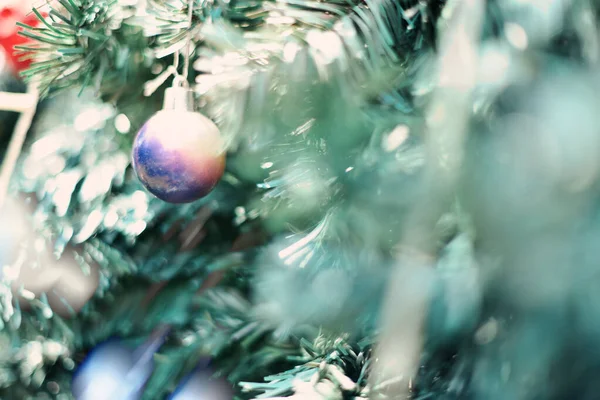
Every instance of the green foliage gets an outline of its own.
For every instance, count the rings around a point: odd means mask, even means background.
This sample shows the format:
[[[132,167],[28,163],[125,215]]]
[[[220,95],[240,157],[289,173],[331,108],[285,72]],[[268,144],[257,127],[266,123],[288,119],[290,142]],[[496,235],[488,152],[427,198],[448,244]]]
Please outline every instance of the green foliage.
[[[292,358],[296,366],[292,369],[270,376],[265,377],[265,383],[255,383],[245,382],[241,383],[243,390],[253,392],[264,392],[256,398],[262,399],[286,397],[296,393],[297,398],[314,398],[333,399],[350,398],[354,399],[367,398],[368,389],[366,380],[369,366],[370,340],[366,339],[355,345],[351,345],[345,337],[330,338],[320,335],[311,342],[305,339],[301,339],[302,356]]]
[[[34,212],[31,224],[58,256],[73,252],[101,269],[100,281],[94,297],[77,318],[65,318],[53,313],[44,295],[28,302],[32,310],[22,312],[9,288],[3,282],[1,295],[4,326],[2,334],[15,344],[6,351],[16,351],[30,342],[37,347],[40,334],[62,345],[58,364],[41,354],[36,379],[42,381],[47,376],[57,376],[62,395],[68,395],[70,372],[85,350],[112,336],[139,337],[149,333],[159,323],[170,323],[185,330],[202,323],[208,314],[207,308],[191,307],[205,278],[224,272],[243,278],[244,249],[232,253],[232,244],[241,231],[233,213],[240,196],[233,198],[231,183],[224,182],[211,196],[196,204],[178,207],[160,202],[145,192],[130,168],[127,150],[119,147],[119,133],[115,127],[116,110],[88,97],[71,93],[52,100],[43,108],[22,159],[13,190],[31,195]],[[29,360],[7,354],[0,367],[8,372],[0,381],[7,398],[45,395],[52,392],[51,387],[30,386],[32,372],[18,372],[29,364]],[[192,346],[174,350],[173,357],[180,354],[189,364],[176,364],[184,369],[203,353]],[[35,263],[38,251],[33,237],[30,245],[19,248],[23,263]],[[233,332],[213,330],[211,338],[229,344]],[[248,281],[225,278],[232,288],[246,289]],[[214,301],[211,305],[218,321],[219,312],[232,318],[233,312],[224,305],[216,310]],[[165,376],[166,370],[159,368],[156,379],[175,379],[177,372],[173,369]],[[148,294],[169,282],[155,298]],[[164,384],[158,384],[159,390],[167,390]],[[70,110],[67,115],[58,110]]]
[[[183,49],[189,30],[187,20],[187,1],[149,1],[147,15],[140,16],[136,12],[136,5],[116,0],[60,0],[57,6],[51,7],[48,18],[43,18],[38,11],[34,11],[43,24],[38,28],[23,26],[21,34],[37,42],[18,48],[28,57],[36,57],[36,61],[24,75],[27,80],[38,79],[44,92],[76,86],[91,86],[108,100],[126,97],[130,102],[139,97],[145,82],[151,78],[150,71],[162,70],[166,67],[156,57],[161,59]],[[356,34],[339,36],[357,56],[367,50],[362,59],[364,74],[406,59],[412,51],[426,48],[425,44],[433,41],[431,21],[435,20],[444,1],[439,0],[427,6],[384,1],[380,4],[354,3],[345,1],[312,2],[233,1],[229,2],[203,2],[195,0],[192,34],[196,50],[194,57],[199,57],[201,47],[214,44],[207,40],[205,25],[222,22],[240,32],[258,31],[274,40],[291,26],[294,36],[304,41],[312,30],[328,31],[355,30]],[[282,16],[278,19],[268,18],[275,13]],[[231,39],[236,40],[228,33],[220,32]]]
[[[124,95],[141,94],[140,82],[148,78],[148,73],[153,60],[153,54],[148,50],[149,41],[144,35],[142,27],[128,23],[127,19],[135,13],[135,8],[121,6],[117,0],[59,0],[56,6],[50,6],[49,16],[45,19],[35,8],[34,11],[42,23],[38,29],[22,25],[23,29],[20,34],[35,41],[34,44],[16,47],[28,57],[36,55],[36,60],[23,75],[26,80],[37,79],[42,89],[42,94],[46,94],[51,90],[59,90],[75,86],[84,88],[90,85],[97,92],[102,93],[107,99]]]
[[[42,112],[21,160],[13,192],[27,195],[33,208],[32,225],[59,257],[73,256],[81,268],[99,267],[98,290],[82,310],[67,317],[56,314],[45,293],[17,303],[14,289],[0,284],[0,394],[2,398],[68,398],[72,372],[90,349],[114,334],[134,345],[142,342],[157,325],[168,324],[174,329],[156,358],[157,368],[144,394],[145,400],[163,397],[201,360],[209,356],[217,374],[236,386],[238,398],[282,398],[364,399],[393,382],[366,382],[376,361],[371,355],[384,289],[398,263],[392,256],[416,205],[431,200],[422,189],[424,166],[445,161],[428,159],[428,102],[436,87],[435,26],[446,1],[326,1],[270,0],[196,1],[191,28],[187,25],[188,6],[185,0],[149,0],[147,15],[137,13],[139,4],[114,0],[61,0],[40,28],[25,28],[24,34],[38,43],[19,48],[39,57],[24,77],[40,80],[45,93],[68,88],[92,87],[108,104],[95,101],[84,91],[54,98]],[[528,376],[544,370],[561,337],[536,339],[555,324],[562,307],[582,320],[591,348],[597,347],[597,311],[588,305],[597,303],[593,286],[582,301],[579,288],[562,284],[597,272],[597,228],[588,221],[597,215],[597,154],[586,149],[597,149],[596,78],[580,72],[581,65],[597,71],[597,33],[590,21],[599,14],[591,2],[579,2],[563,26],[546,39],[536,20],[513,15],[510,1],[489,3],[481,53],[482,75],[506,66],[504,78],[479,85],[466,112],[475,122],[460,187],[450,192],[458,198],[445,204],[433,235],[435,289],[431,301],[423,362],[412,394],[414,398],[465,398],[470,390],[480,390],[481,398],[520,398],[520,389],[533,390]],[[215,119],[229,145],[228,171],[215,191],[200,201],[182,207],[161,203],[143,190],[129,166],[131,134],[142,119],[157,108],[157,99],[142,97],[143,85],[179,57],[188,36],[192,38],[193,81],[205,112]],[[481,310],[478,273],[489,273],[487,284],[499,283],[490,308],[508,308],[507,321],[517,324],[507,348],[496,331],[496,342],[472,345],[481,314],[496,318],[495,310]],[[532,118],[543,122],[536,129],[506,128],[506,116],[529,110]],[[32,240],[20,245],[18,262],[35,264],[40,241]],[[486,252],[514,255],[500,269]],[[531,50],[514,47],[515,33],[530,40]],[[507,353],[517,380],[504,379]],[[503,143],[514,131],[520,134],[514,142]],[[478,231],[474,245],[469,217]],[[514,280],[530,285],[514,291]],[[447,32],[446,20],[441,20],[439,33]],[[454,1],[452,7],[473,3]]]
[[[239,387],[239,398],[270,398],[295,394],[335,399],[367,397],[374,307],[386,278],[391,250],[412,202],[424,155],[418,137],[422,118],[409,95],[422,56],[434,46],[433,26],[444,2],[256,1],[196,1],[191,35],[198,78],[219,77],[224,55],[238,54],[251,77],[247,97],[219,88],[207,94],[208,108],[222,123],[228,117],[249,122],[231,135],[236,149],[230,159],[232,167],[212,195],[187,206],[173,206],[159,202],[142,190],[129,165],[130,130],[116,130],[118,119],[127,115],[133,127],[156,108],[156,100],[141,97],[144,82],[161,72],[182,47],[189,32],[186,1],[150,1],[146,17],[118,1],[61,0],[40,28],[26,28],[23,34],[38,42],[20,50],[35,52],[39,59],[24,75],[28,80],[39,79],[45,92],[89,85],[107,101],[118,101],[118,110],[83,97],[53,100],[22,159],[15,190],[35,196],[34,222],[59,255],[75,246],[81,257],[99,266],[102,273],[97,293],[81,312],[70,319],[48,315],[49,305],[36,298],[32,313],[15,311],[6,318],[5,334],[15,341],[14,350],[38,345],[42,335],[65,345],[57,360],[44,353],[38,374],[19,372],[28,364],[21,358],[10,357],[0,365],[7,376],[0,379],[8,399],[56,395],[55,382],[61,395],[68,398],[70,377],[75,364],[96,344],[115,334],[139,343],[157,324],[172,324],[173,334],[156,357],[157,368],[143,396],[150,400],[166,395],[204,356],[212,357],[217,373]],[[241,237],[255,231],[261,239],[287,235],[287,263],[267,245],[257,250],[235,247]],[[291,325],[272,317],[267,300],[278,300],[274,293],[287,295],[288,303],[298,302],[303,318],[297,318],[285,302],[282,311]],[[382,145],[397,124],[407,125],[411,138],[404,144],[382,151]],[[338,36],[340,50],[335,60],[325,60],[320,44],[329,32]],[[333,307],[343,316],[311,313],[332,298],[341,300]],[[289,43],[300,45],[299,58],[287,61],[283,50]],[[344,320],[342,325],[367,340],[339,332],[336,317]],[[335,284],[345,290],[346,297],[333,297]],[[9,293],[2,293],[6,308],[13,299]],[[301,281],[288,271],[306,271]],[[205,288],[216,276],[219,288]],[[274,279],[261,279],[260,270]],[[263,298],[256,295],[261,282]]]
[[[28,80],[39,80],[44,93],[82,87],[79,99],[69,92],[50,101],[21,160],[14,189],[34,197],[34,225],[59,255],[74,248],[80,257],[101,269],[100,285],[93,299],[71,319],[51,315],[48,303],[35,298],[32,313],[16,310],[6,317],[5,334],[15,339],[14,350],[37,344],[41,334],[65,346],[58,359],[42,354],[35,382],[31,371],[20,372],[28,362],[14,356],[0,366],[8,375],[1,380],[7,398],[58,396],[69,397],[70,374],[88,350],[114,334],[139,343],[158,323],[173,325],[171,339],[156,357],[157,369],[144,395],[150,400],[167,394],[205,355],[213,358],[217,373],[236,385],[243,381],[239,398],[268,397],[293,394],[297,380],[318,384],[323,396],[364,396],[371,343],[358,343],[353,339],[311,326],[310,319],[300,327],[281,326],[255,298],[256,249],[234,248],[240,237],[258,231],[263,238],[297,229],[311,229],[330,214],[335,220],[312,245],[319,248],[311,273],[317,276],[326,262],[349,272],[336,248],[332,258],[321,243],[339,241],[356,215],[348,195],[355,178],[343,172],[351,165],[363,165],[362,154],[376,125],[365,111],[365,98],[372,99],[385,87],[388,105],[405,101],[387,81],[413,52],[425,51],[432,39],[427,30],[439,9],[419,5],[409,17],[403,9],[416,4],[379,3],[259,1],[197,2],[192,26],[195,64],[209,57],[216,67],[221,51],[233,49],[250,61],[250,73],[265,72],[282,85],[304,65],[285,64],[282,51],[287,36],[305,48],[311,69],[288,87],[306,98],[273,93],[271,120],[260,102],[255,103],[256,122],[275,121],[262,143],[275,139],[285,155],[267,154],[274,166],[261,186],[242,178],[245,169],[230,172],[211,195],[193,204],[179,207],[161,203],[144,192],[129,166],[130,131],[115,129],[125,112],[133,128],[157,107],[155,100],[140,97],[145,83],[155,74],[164,70],[172,55],[181,50],[188,32],[186,1],[150,1],[147,16],[139,17],[134,7],[118,1],[61,0],[39,28],[25,28],[22,34],[37,41],[19,50],[36,53],[36,61],[24,75]],[[338,77],[337,65],[327,67],[334,78],[329,82],[321,80],[323,61],[308,52],[317,43],[309,36],[315,32],[336,31],[348,52],[339,54],[351,62],[350,71]],[[84,88],[90,87],[109,102],[117,101],[119,109],[90,100]],[[221,275],[220,288],[207,290],[202,285]],[[362,245],[367,235],[351,235],[354,244]],[[278,46],[264,47],[256,54],[253,45],[270,42]],[[8,291],[2,295],[6,306],[15,300]],[[321,297],[309,298],[306,305],[316,306]],[[343,204],[342,210],[330,213],[331,206]],[[250,159],[250,165],[262,164],[260,157]],[[381,251],[379,240],[368,250]],[[360,309],[358,297],[351,309]],[[302,192],[310,184],[315,191]],[[342,125],[338,120],[352,114]]]

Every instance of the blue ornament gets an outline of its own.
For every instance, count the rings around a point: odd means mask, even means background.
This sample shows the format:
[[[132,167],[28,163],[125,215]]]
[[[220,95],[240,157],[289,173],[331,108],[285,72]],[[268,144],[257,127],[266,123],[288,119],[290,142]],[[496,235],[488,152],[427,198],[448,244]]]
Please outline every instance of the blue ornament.
[[[98,346],[89,354],[75,374],[72,383],[72,391],[76,400],[136,400],[140,398],[143,390],[154,369],[153,356],[163,344],[169,329],[168,327],[161,327],[143,345],[136,349],[132,349],[118,340],[110,340]]]
[[[133,166],[139,179],[149,192],[162,200],[173,203],[187,203],[206,196],[216,185],[224,172],[225,164],[224,144],[218,128],[211,120],[199,113],[193,111],[193,98],[189,90],[178,87],[168,88],[165,97],[165,107],[146,122],[137,135],[133,144]]]

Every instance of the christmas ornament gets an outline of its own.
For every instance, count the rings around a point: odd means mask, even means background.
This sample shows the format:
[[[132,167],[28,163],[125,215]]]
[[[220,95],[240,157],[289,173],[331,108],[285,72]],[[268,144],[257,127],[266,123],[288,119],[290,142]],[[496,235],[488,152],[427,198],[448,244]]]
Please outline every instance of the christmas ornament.
[[[34,27],[39,26],[39,21],[35,14],[31,12],[32,5],[30,1],[15,0],[11,2],[5,3],[0,7],[0,47],[6,53],[9,64],[14,71],[19,72],[28,68],[31,64],[31,60],[20,60],[22,54],[17,55],[15,46],[26,44],[30,40],[19,34],[18,22]],[[45,13],[41,13],[43,17]]]
[[[164,108],[148,120],[136,136],[133,147],[133,165],[139,179],[150,192],[162,200],[173,203],[188,203],[205,196],[215,187],[224,172],[225,162],[224,145],[218,128],[211,120],[194,110],[192,91],[183,85],[176,84],[165,92]]]
[[[171,203],[188,203],[203,197],[213,189],[222,176],[225,166],[225,158],[224,145],[218,128],[211,120],[199,113],[195,112],[193,91],[189,89],[186,79],[189,73],[191,46],[191,34],[188,34],[183,71],[180,76],[177,70],[179,63],[179,51],[175,53],[174,64],[153,81],[146,84],[145,93],[149,95],[171,75],[175,75],[174,85],[166,91],[163,109],[148,120],[136,136],[133,147],[133,166],[140,180],[147,189],[158,198]],[[188,1],[188,25],[191,33],[194,4],[193,0]]]
[[[10,285],[11,291],[23,310],[27,310],[30,306],[32,300],[45,296],[52,312],[63,317],[70,317],[76,312],[80,311],[94,294],[99,284],[100,275],[96,264],[89,264],[89,271],[84,270],[77,259],[81,257],[82,249],[68,246],[58,260],[50,249],[39,245],[40,241],[30,223],[29,218],[30,211],[20,203],[25,203],[25,199],[10,199],[6,202],[0,213],[0,279]]]
[[[143,345],[136,349],[131,349],[119,340],[114,339],[97,346],[88,356],[74,375],[72,386],[73,397],[77,400],[136,400],[140,398],[145,385],[149,379],[154,369],[153,357],[162,345],[170,329],[167,325],[157,329]]]
[[[233,398],[233,394],[230,386],[225,382],[221,380],[212,378],[212,372],[203,365],[199,365],[192,373],[187,376],[169,398],[169,400],[229,400]]]

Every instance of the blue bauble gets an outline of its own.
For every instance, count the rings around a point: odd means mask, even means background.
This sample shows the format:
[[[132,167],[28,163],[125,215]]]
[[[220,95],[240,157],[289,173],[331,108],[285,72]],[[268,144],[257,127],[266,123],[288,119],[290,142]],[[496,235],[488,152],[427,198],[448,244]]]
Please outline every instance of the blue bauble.
[[[148,120],[136,136],[133,146],[133,165],[139,179],[150,192],[162,200],[173,203],[188,203],[203,197],[209,193],[219,181],[224,171],[225,163],[224,145],[219,131],[214,123],[199,113],[182,110],[162,110]]]
[[[72,383],[72,391],[76,400],[138,400],[141,396],[144,388],[154,369],[153,357],[162,345],[170,328],[166,326],[156,330],[144,344],[136,349],[132,349],[116,339],[108,341],[96,347],[86,358],[75,374]]]
[[[155,367],[151,361],[137,366],[133,350],[115,340],[98,346],[91,352],[77,371],[73,379],[72,391],[76,400],[111,400],[115,399],[130,400],[136,400],[140,398],[144,386]]]

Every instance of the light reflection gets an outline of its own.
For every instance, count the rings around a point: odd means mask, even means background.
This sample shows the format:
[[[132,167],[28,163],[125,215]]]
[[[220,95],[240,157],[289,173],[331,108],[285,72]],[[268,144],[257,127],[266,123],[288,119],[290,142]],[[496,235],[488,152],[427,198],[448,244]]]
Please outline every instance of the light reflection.
[[[319,236],[325,229],[329,223],[329,217],[326,216],[319,224],[318,226],[305,236],[300,239],[293,244],[282,250],[278,254],[281,259],[287,259],[300,251],[304,252],[307,250],[303,248],[319,237]],[[294,262],[288,260],[285,264],[290,264]]]
[[[95,106],[88,109],[82,112],[75,118],[73,126],[79,132],[84,133],[88,131],[93,130],[101,129],[104,125],[107,119],[111,117],[114,113],[114,109],[110,105],[106,105],[102,107]]]
[[[119,114],[115,119],[115,127],[117,131],[123,134],[130,132],[131,128],[131,123],[128,117],[124,114]]]
[[[409,135],[409,128],[405,125],[398,125],[394,130],[385,137],[383,145],[385,151],[391,152],[399,148],[405,141]]]
[[[523,27],[515,23],[506,23],[504,27],[507,40],[516,48],[520,50],[525,50],[528,46],[528,39],[527,34]]]

